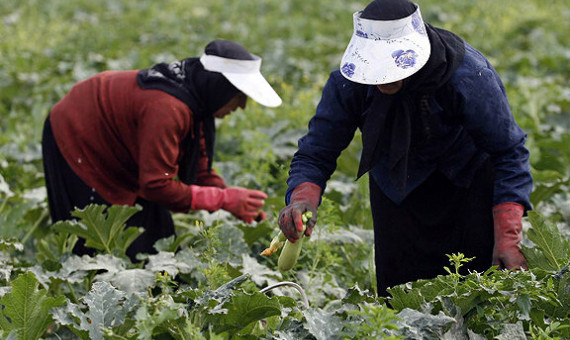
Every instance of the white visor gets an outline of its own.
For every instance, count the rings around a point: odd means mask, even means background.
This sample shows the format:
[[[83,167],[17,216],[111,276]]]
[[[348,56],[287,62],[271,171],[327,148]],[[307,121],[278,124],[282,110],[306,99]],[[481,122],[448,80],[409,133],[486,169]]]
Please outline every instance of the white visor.
[[[255,60],[247,60],[231,59],[218,56],[204,54],[200,57],[200,61],[206,70],[222,73],[235,87],[260,104],[269,107],[276,107],[281,105],[282,101],[278,94],[276,93],[260,72],[261,62],[261,58],[254,55]]]
[[[422,68],[428,61],[431,49],[429,40],[420,10],[418,6],[415,12],[407,17],[395,20],[372,20],[360,18],[361,11],[353,13],[354,30],[352,37],[341,61],[340,68],[342,74],[348,79],[358,83],[372,85],[390,83],[407,78]]]

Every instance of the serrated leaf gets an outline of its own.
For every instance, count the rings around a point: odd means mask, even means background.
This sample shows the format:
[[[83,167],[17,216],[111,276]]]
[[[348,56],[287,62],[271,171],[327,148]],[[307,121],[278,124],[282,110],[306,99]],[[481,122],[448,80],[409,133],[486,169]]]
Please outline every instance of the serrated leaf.
[[[144,231],[142,228],[130,227],[125,229],[125,224],[130,217],[142,209],[140,206],[122,206],[114,205],[110,206],[90,204],[83,209],[77,209],[71,213],[73,216],[79,218],[79,221],[71,220],[58,222],[52,227],[58,231],[74,234],[85,239],[85,246],[103,251],[109,254],[117,251],[121,254],[125,254],[127,247]]]
[[[128,264],[126,260],[109,254],[99,254],[94,257],[86,255],[80,256],[71,256],[65,261],[62,264],[61,275],[70,275],[75,272],[80,271],[99,271],[104,270],[111,273],[124,270]]]
[[[522,294],[516,298],[516,303],[519,308],[523,320],[529,320],[529,315],[531,310],[532,304],[530,297],[528,294]]]
[[[69,274],[68,273],[62,274],[59,272],[51,271],[47,271],[43,269],[40,265],[36,265],[32,267],[28,267],[28,270],[34,274],[42,287],[43,288],[48,289],[55,282],[59,280],[62,282],[67,282],[73,284],[81,283],[85,278],[85,272],[76,272]]]
[[[527,339],[522,322],[518,322],[515,324],[504,324],[501,333],[494,338],[500,340],[525,340]]]
[[[195,300],[198,306],[208,304],[208,300],[214,300],[222,304],[233,296],[235,290],[239,285],[250,277],[249,274],[244,274],[224,284],[217,289],[213,291],[209,290],[206,291],[203,296]]]
[[[396,321],[398,328],[402,330],[404,335],[408,338],[418,339],[435,340],[441,339],[449,326],[457,321],[455,319],[446,315],[442,312],[436,315],[432,315],[427,313],[423,313],[419,311],[406,308],[397,314],[401,321]]]
[[[563,190],[570,182],[570,180],[564,180],[560,179],[554,183],[542,184],[543,183],[537,184],[536,183],[535,187],[530,196],[530,200],[533,205],[536,206],[540,203],[550,198],[559,192],[563,192]]]
[[[528,212],[528,218],[532,226],[527,232],[527,236],[538,248],[546,261],[541,261],[542,269],[558,271],[568,262],[570,254],[570,241],[564,238],[556,226],[538,213],[534,212]],[[537,260],[537,252],[529,252],[530,255],[528,260],[533,261]],[[536,263],[530,262],[529,264],[532,268]],[[523,251],[527,250],[525,247]]]
[[[190,233],[185,233],[181,235],[172,235],[168,237],[163,238],[156,241],[153,247],[158,252],[162,251],[167,252],[176,252],[186,241],[195,236]]]
[[[192,278],[197,282],[204,282],[205,278],[203,271],[208,268],[208,264],[199,256],[193,248],[184,248],[176,254],[176,258],[179,262],[183,262],[189,268],[190,268],[188,272],[190,273]],[[186,275],[186,269],[184,273]]]
[[[420,309],[421,305],[426,301],[421,295],[420,289],[411,290],[407,290],[405,285],[398,285],[393,287],[392,287],[387,290],[392,297],[390,301],[391,306],[396,310],[400,311],[406,308],[416,309]]]
[[[251,295],[240,291],[233,296],[231,300],[223,304],[222,308],[228,311],[226,314],[221,314],[209,315],[209,319],[217,333],[227,331],[233,334],[244,328],[251,323],[268,317],[281,315],[281,305],[278,298],[270,298],[264,294],[258,292]]]
[[[66,260],[62,262],[61,267],[58,271],[45,271],[42,267],[37,265],[29,268],[44,287],[49,287],[53,280],[59,280],[70,283],[78,283],[83,282],[87,271],[95,271],[100,272],[94,279],[101,280],[108,275],[113,276],[114,274],[124,272],[128,262],[122,258],[107,254],[99,254],[93,257],[86,255],[81,256],[73,255],[69,256]]]
[[[107,282],[95,282],[87,295],[82,298],[84,302],[88,307],[88,311],[85,313],[86,319],[82,319],[81,329],[88,330],[91,339],[96,340],[103,340],[102,328],[110,328],[123,324],[126,313],[121,306],[121,302],[125,297],[125,293],[116,289]]]
[[[241,224],[237,226],[243,233],[243,238],[247,246],[250,248],[257,242],[268,236],[272,237],[273,234],[277,232],[275,225],[271,224],[267,219],[260,222],[254,227],[247,225]]]
[[[567,317],[570,312],[570,272],[566,272],[558,276],[559,283],[558,288],[558,298],[560,302],[560,306],[556,308],[555,314],[563,319],[566,315]]]
[[[10,250],[23,251],[24,247],[17,239],[9,238],[11,239],[0,238],[0,251],[8,251]]]
[[[172,322],[181,318],[186,318],[187,316],[182,304],[171,301],[166,301],[162,300],[160,308],[154,308],[150,314],[149,308],[145,306],[137,309],[135,316],[136,322],[136,328],[138,332],[137,339],[148,340],[155,339],[155,330],[166,323]]]
[[[54,314],[56,319],[60,324],[65,325],[73,329],[75,333],[83,339],[99,340],[103,340],[103,329],[116,327],[124,323],[126,314],[133,308],[132,303],[125,303],[126,294],[118,290],[106,282],[97,282],[93,284],[91,289],[82,299],[88,309],[84,313],[79,305],[69,303],[64,307],[57,309]]]
[[[243,238],[243,232],[234,226],[228,224],[224,224],[217,228],[216,229],[216,233],[222,246],[218,250],[215,257],[221,262],[226,262],[235,267],[240,266],[242,261],[241,254],[245,254],[250,252],[250,250],[247,246]]]
[[[282,326],[280,330],[276,331],[273,335],[273,340],[290,340],[307,339],[311,339],[311,333],[306,329],[301,321],[293,319],[294,320],[289,320]]]
[[[340,339],[339,334],[343,326],[343,320],[338,316],[336,316],[334,311],[327,311],[320,309],[308,309],[303,312],[306,320],[305,326],[317,340]]]
[[[162,252],[162,251],[157,254],[150,255],[148,258],[148,262],[145,267],[145,269],[150,270],[154,272],[159,272],[166,271],[170,276],[175,277],[180,273],[188,273],[193,269],[190,265],[185,262],[178,259],[175,253],[169,252]]]
[[[100,278],[100,275],[118,273],[124,271],[127,265],[126,259],[116,257],[108,254],[99,254],[94,257],[86,255],[81,256],[73,255],[69,256],[66,260],[62,262],[61,267],[58,271],[46,271],[40,266],[32,266],[29,270],[33,272],[42,285],[47,288],[54,279],[60,280],[71,283],[78,283],[84,280],[86,271],[106,271],[106,273],[97,275],[96,278]]]
[[[365,302],[371,303],[375,301],[374,297],[370,294],[368,290],[363,291],[357,286],[359,285],[356,285],[350,288],[349,288],[346,294],[342,300],[342,301],[345,305],[346,303],[351,304],[357,305],[362,303]]]
[[[148,288],[154,285],[156,277],[155,273],[147,270],[139,269],[129,269],[116,272],[109,272],[97,275],[96,278],[99,281],[104,281],[109,282],[114,286],[128,294],[137,293],[142,293],[146,292]]]
[[[282,279],[282,275],[280,272],[271,270],[268,267],[258,263],[256,259],[252,257],[247,254],[242,254],[242,273],[251,275],[251,280],[259,286],[267,285],[271,285],[277,283],[276,278]]]
[[[62,307],[57,308],[53,310],[53,316],[55,321],[60,325],[68,327],[76,336],[83,340],[90,340],[89,332],[86,330],[80,329],[80,324],[82,321],[82,319],[86,319],[84,314],[79,305],[76,304],[69,301]]]
[[[72,253],[72,251],[78,239],[77,235],[71,235],[68,233],[52,233],[38,240],[36,244],[37,250],[35,257],[41,263],[48,261],[58,262],[66,254]]]
[[[47,291],[38,289],[39,284],[33,273],[27,272],[20,275],[11,283],[12,291],[8,293],[0,300],[0,304],[4,306],[0,311],[0,325],[2,329],[16,332],[18,339],[23,339],[28,340],[39,339],[53,320],[49,310],[63,304],[66,299],[62,296],[56,299],[46,296]]]

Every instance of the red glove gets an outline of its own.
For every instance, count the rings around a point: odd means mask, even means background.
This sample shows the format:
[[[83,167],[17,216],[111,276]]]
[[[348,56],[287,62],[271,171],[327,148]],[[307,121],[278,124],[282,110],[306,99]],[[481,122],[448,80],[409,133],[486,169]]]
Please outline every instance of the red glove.
[[[231,213],[236,217],[247,223],[251,223],[255,219],[266,215],[260,210],[264,204],[263,200],[268,197],[263,191],[244,189],[246,188],[237,187],[222,189],[215,187],[204,187],[191,185],[192,198],[191,207],[194,210],[206,210],[212,212],[221,209],[225,210]]]
[[[524,209],[522,205],[512,202],[504,202],[493,207],[494,233],[495,243],[493,253],[493,265],[498,265],[500,269],[519,269],[521,268],[528,269],[525,257],[520,251],[520,243],[522,239],[522,217],[524,213]]]
[[[305,232],[305,236],[310,236],[313,228],[317,220],[317,206],[318,208],[321,192],[321,187],[311,182],[304,182],[297,186],[292,192],[289,205],[281,210],[278,222],[281,230],[288,240],[294,243],[299,237],[303,230],[302,214],[307,211],[312,211],[312,217],[307,223],[307,228]]]

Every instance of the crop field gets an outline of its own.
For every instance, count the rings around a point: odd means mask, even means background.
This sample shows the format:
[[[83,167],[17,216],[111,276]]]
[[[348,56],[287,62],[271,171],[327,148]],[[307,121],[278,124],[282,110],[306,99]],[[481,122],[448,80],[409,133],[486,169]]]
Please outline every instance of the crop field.
[[[352,13],[365,7],[369,1],[244,0],[240,1],[154,0],[4,0],[0,2],[0,338],[5,339],[529,339],[570,339],[570,5],[565,0],[417,0],[426,22],[453,31],[487,56],[502,78],[517,122],[527,132],[534,186],[531,198],[533,209],[524,219],[522,250],[529,262],[529,271],[502,271],[492,268],[483,273],[461,273],[469,254],[449,254],[448,274],[391,288],[388,299],[376,296],[372,218],[370,211],[367,175],[355,182],[361,147],[360,132],[339,158],[337,170],[327,185],[312,237],[304,242],[298,261],[290,271],[278,270],[278,255],[260,256],[280,229],[276,220],[284,202],[289,163],[314,111],[329,73],[337,68],[352,32]],[[142,232],[136,227],[123,225],[138,207],[93,205],[73,213],[80,223],[64,222],[53,224],[49,217],[41,154],[42,125],[52,106],[64,96],[75,83],[104,70],[131,70],[201,55],[205,44],[215,39],[235,40],[263,58],[262,72],[284,101],[279,108],[267,108],[249,100],[247,107],[217,122],[215,168],[230,185],[262,190],[269,195],[266,204],[267,220],[249,225],[224,212],[173,214],[178,235],[156,242],[157,254],[142,254],[135,264],[124,254],[132,235]],[[94,256],[76,256],[70,252],[80,236],[96,250]]]

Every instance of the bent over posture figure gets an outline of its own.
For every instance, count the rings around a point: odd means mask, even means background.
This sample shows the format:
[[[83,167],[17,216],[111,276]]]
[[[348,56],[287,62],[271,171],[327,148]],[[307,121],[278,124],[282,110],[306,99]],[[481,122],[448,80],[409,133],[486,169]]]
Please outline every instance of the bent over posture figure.
[[[179,212],[202,209],[212,212],[222,208],[247,223],[266,217],[262,210],[266,196],[265,192],[238,187],[227,187],[225,182],[212,168],[215,134],[214,118],[222,118],[238,108],[245,109],[248,96],[264,106],[277,107],[282,101],[260,73],[261,59],[247,51],[243,46],[231,41],[216,40],[208,44],[200,58],[187,58],[170,64],[160,63],[149,69],[126,71],[106,71],[76,84],[66,96],[54,106],[45,122],[42,144],[44,165],[50,212],[53,222],[72,218],[70,213],[75,207],[82,208],[91,203],[129,205],[140,204],[143,210],[132,217],[128,224],[145,227],[145,232],[132,244],[127,253],[132,259],[138,252],[151,252],[155,241],[175,233],[170,211]],[[74,251],[80,253],[88,252],[80,241]]]
[[[292,160],[286,198],[287,205],[280,213],[279,226],[290,241],[297,240],[302,229],[301,215],[305,211],[312,211],[313,215],[305,234],[310,235],[316,222],[316,211],[327,181],[335,170],[337,157],[350,143],[358,127],[362,133],[363,148],[357,177],[369,173],[371,209],[374,223],[376,271],[379,295],[386,295],[386,288],[418,279],[444,274],[443,268],[448,262],[447,254],[460,252],[476,259],[467,265],[468,269],[484,271],[494,264],[504,268],[525,268],[526,262],[518,247],[522,237],[522,215],[530,208],[529,197],[532,185],[525,134],[517,125],[510,110],[503,85],[497,73],[482,54],[453,33],[424,23],[419,6],[408,0],[374,0],[363,10],[353,14],[354,31],[339,68],[331,73],[306,135],[299,140],[299,148]]]

